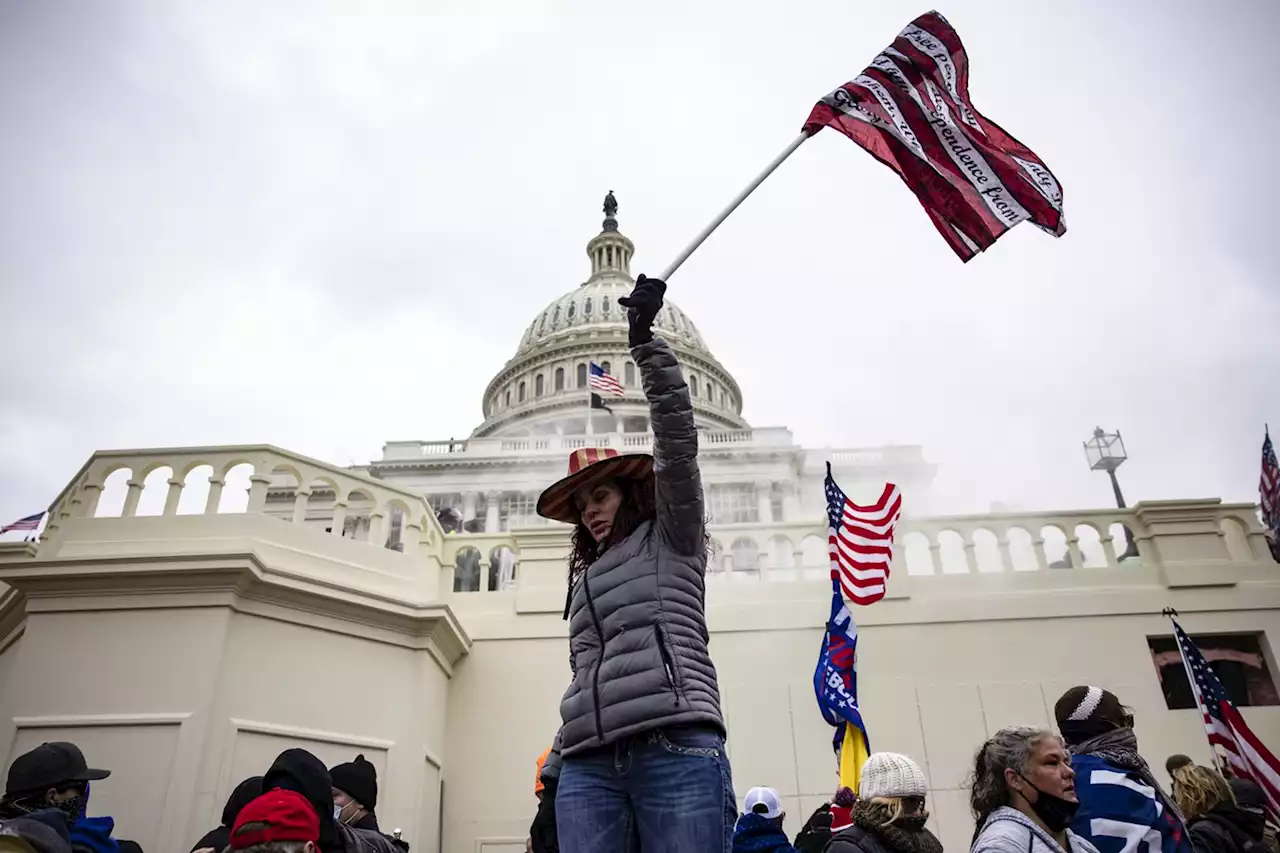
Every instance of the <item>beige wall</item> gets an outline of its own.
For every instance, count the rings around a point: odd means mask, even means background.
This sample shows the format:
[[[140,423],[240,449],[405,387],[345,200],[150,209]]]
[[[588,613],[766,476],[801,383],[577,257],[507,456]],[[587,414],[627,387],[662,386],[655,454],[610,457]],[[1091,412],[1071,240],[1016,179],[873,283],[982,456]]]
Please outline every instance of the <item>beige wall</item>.
[[[114,776],[95,787],[92,811],[116,816],[119,836],[136,839],[149,851],[183,850],[214,824],[232,787],[289,746],[304,746],[332,765],[363,752],[380,772],[379,817],[385,829],[401,828],[417,853],[521,851],[534,810],[534,763],[557,729],[559,699],[569,679],[563,608],[565,530],[548,527],[502,535],[444,537],[428,522],[416,547],[403,554],[261,513],[266,480],[257,479],[247,512],[176,515],[177,486],[160,517],[91,518],[100,476],[123,460],[142,472],[163,462],[178,470],[211,454],[198,448],[175,451],[122,451],[93,458],[60,496],[39,547],[0,543],[0,757],[7,759],[47,739],[73,739]],[[1263,550],[1252,507],[1183,500],[1120,510],[911,520],[930,551],[943,553],[947,533],[961,544],[960,571],[913,573],[897,561],[885,601],[855,612],[860,628],[860,694],[874,749],[910,753],[927,769],[935,825],[949,849],[964,849],[971,831],[963,784],[974,752],[987,734],[1006,724],[1049,721],[1052,704],[1064,688],[1083,681],[1109,687],[1135,708],[1143,750],[1158,767],[1172,750],[1209,757],[1195,711],[1166,712],[1146,640],[1171,630],[1160,609],[1177,607],[1190,633],[1260,632],[1269,646],[1280,634],[1280,575]],[[709,577],[707,596],[712,655],[719,669],[737,791],[768,784],[785,794],[792,832],[837,784],[830,732],[817,711],[810,681],[831,596],[821,572],[790,571]],[[1108,528],[1114,521],[1133,529],[1142,558],[1118,564],[1110,547],[1098,568],[1084,568],[1075,539],[1068,537],[1073,569],[1047,570],[1043,540],[1032,537],[1038,571],[974,560],[984,529],[1007,547],[1007,530]],[[454,555],[465,545],[512,547],[520,564],[514,590],[451,594]],[[1280,745],[1280,707],[1245,710],[1261,739]],[[263,471],[298,457],[259,445]],[[338,469],[323,469],[331,481],[351,477]],[[228,461],[244,455],[238,448],[220,448]],[[348,488],[382,488],[352,479]]]
[[[1135,709],[1141,747],[1158,769],[1168,754],[1181,751],[1208,762],[1207,745],[1195,711],[1166,711],[1146,637],[1171,633],[1157,609],[1156,614],[1021,620],[1014,611],[1000,619],[942,624],[867,625],[859,639],[859,694],[873,749],[904,752],[918,760],[929,778],[935,827],[948,849],[966,849],[972,828],[964,782],[981,741],[1006,724],[1050,724],[1053,702],[1069,687],[1084,682],[1109,687]],[[456,796],[446,814],[446,850],[475,850],[476,839],[522,840],[537,805],[532,792],[535,757],[549,744],[559,720],[555,710],[569,676],[563,639],[477,640],[451,685],[447,758],[449,791]],[[719,673],[730,733],[729,750],[739,800],[752,785],[775,786],[787,800],[788,830],[794,834],[813,809],[833,794],[837,779],[830,729],[819,716],[811,679],[822,634],[818,628],[713,631],[711,648]],[[1195,633],[1266,631],[1269,641],[1280,636],[1280,599],[1268,584],[1266,608],[1185,615],[1184,627]],[[1245,713],[1263,741],[1280,744],[1280,708],[1256,708]],[[1264,605],[1258,590],[1240,608]],[[1077,601],[1083,610],[1105,590]],[[509,708],[497,718],[478,709]]]

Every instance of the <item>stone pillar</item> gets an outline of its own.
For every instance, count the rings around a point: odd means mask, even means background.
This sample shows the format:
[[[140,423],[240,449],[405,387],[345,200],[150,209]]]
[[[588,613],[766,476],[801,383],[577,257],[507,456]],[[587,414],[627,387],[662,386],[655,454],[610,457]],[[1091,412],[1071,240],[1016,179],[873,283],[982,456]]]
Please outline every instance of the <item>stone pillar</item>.
[[[422,528],[417,522],[413,522],[407,515],[402,517],[401,541],[403,548],[403,553],[408,554],[416,553],[421,543],[422,537]]]
[[[387,517],[382,508],[378,507],[373,509],[369,517],[369,526],[367,531],[366,540],[368,543],[377,547],[383,547],[386,542],[387,534],[385,525]]]
[[[775,520],[772,513],[772,482],[763,480],[755,483],[759,523],[764,524],[772,524]]]
[[[130,479],[127,484],[128,489],[121,516],[124,517],[133,517],[136,513],[137,508],[144,484],[143,482]]]
[[[345,525],[347,505],[345,501],[339,500],[335,500],[333,510],[332,524],[330,532],[334,535],[340,537],[343,535],[343,530]]]
[[[205,514],[216,514],[218,511],[222,492],[225,484],[225,480],[222,476],[215,474],[209,478],[210,487],[206,501]]]
[[[462,510],[464,522],[471,521],[476,517],[477,507],[477,493],[473,492],[468,492],[463,495],[463,505]]]
[[[802,513],[801,504],[799,498],[799,491],[795,482],[789,482],[785,484],[785,489],[783,499],[783,519],[780,521],[789,522],[800,520]]]
[[[292,521],[297,524],[301,524],[305,523],[309,500],[311,493],[310,489],[300,488],[296,491],[293,512]]]
[[[1085,564],[1084,556],[1080,548],[1079,540],[1073,533],[1067,539],[1067,543],[1069,558],[1073,568],[1083,568]]]
[[[262,513],[265,508],[267,489],[271,481],[271,476],[255,473],[250,478],[250,485],[248,502],[246,510],[247,513]]]
[[[499,506],[502,495],[502,491],[486,491],[486,505],[485,532],[490,533],[494,533],[499,532],[499,524],[500,520],[499,511]]]
[[[168,480],[169,489],[167,493],[163,511],[163,515],[168,516],[176,515],[179,501],[184,485],[182,481],[172,478]]]
[[[78,513],[78,517],[94,517],[96,512],[103,489],[103,485],[93,484],[86,484],[82,490],[84,496],[80,500],[80,504]]]
[[[998,545],[1001,564],[1000,568],[1001,572],[1014,570],[1014,564],[1012,558],[1008,538],[1008,530],[1006,530],[999,540]]]

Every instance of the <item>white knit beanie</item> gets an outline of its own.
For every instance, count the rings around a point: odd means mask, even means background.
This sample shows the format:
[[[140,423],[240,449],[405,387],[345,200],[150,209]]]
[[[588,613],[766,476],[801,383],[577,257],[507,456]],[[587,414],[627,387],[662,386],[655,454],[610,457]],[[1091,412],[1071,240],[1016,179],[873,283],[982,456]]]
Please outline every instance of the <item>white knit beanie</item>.
[[[897,753],[881,752],[872,754],[861,768],[859,780],[859,800],[869,800],[876,797],[926,797],[927,785],[922,769],[909,757]]]

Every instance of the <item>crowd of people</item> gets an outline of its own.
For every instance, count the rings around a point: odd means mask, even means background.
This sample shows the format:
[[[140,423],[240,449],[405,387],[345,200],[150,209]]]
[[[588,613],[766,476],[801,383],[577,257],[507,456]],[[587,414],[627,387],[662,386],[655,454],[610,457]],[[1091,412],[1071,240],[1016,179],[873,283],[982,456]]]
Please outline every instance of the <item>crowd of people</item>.
[[[263,775],[246,778],[235,787],[222,812],[221,823],[195,842],[190,853],[223,853],[228,850],[261,853],[409,853],[410,846],[397,835],[382,834],[375,812],[378,792],[376,768],[362,756],[330,768],[306,750],[291,749],[281,753]],[[116,837],[114,819],[108,816],[89,816],[90,785],[110,777],[110,770],[90,768],[80,748],[69,742],[45,743],[17,757],[10,766],[0,804],[0,853],[143,853],[137,842]]]
[[[968,853],[1280,853],[1276,827],[1268,820],[1264,791],[1252,779],[1230,778],[1183,755],[1171,756],[1165,764],[1173,784],[1167,793],[1138,750],[1132,714],[1110,690],[1080,685],[1065,692],[1055,706],[1057,729],[1021,726],[1002,729],[978,748],[969,782],[971,811],[976,825]],[[861,768],[857,792],[844,787],[813,813],[793,840],[783,830],[786,815],[781,795],[771,787],[754,787],[747,792],[728,847],[734,853],[943,853],[942,842],[928,829],[927,782],[921,767],[909,756],[883,752],[871,754]],[[539,804],[526,847],[530,853],[559,853],[555,804],[561,762],[553,749],[538,758],[535,792]],[[613,849],[643,852],[646,848],[634,833]]]

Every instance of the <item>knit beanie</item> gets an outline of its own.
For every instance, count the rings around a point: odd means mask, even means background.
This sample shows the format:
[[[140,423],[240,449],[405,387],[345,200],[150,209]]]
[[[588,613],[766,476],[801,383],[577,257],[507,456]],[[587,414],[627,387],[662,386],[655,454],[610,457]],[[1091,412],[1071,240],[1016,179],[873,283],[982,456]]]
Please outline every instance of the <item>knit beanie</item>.
[[[927,793],[927,783],[920,767],[909,757],[895,753],[883,752],[871,754],[860,770],[858,800],[869,800],[876,797],[913,797],[924,798]]]
[[[1080,685],[1069,689],[1058,699],[1054,709],[1056,723],[1065,740],[1072,746],[1125,725],[1127,715],[1126,710],[1116,695],[1100,687]]]
[[[371,812],[375,809],[377,797],[376,768],[360,754],[351,762],[337,765],[329,771],[332,781],[332,786],[344,792]]]

